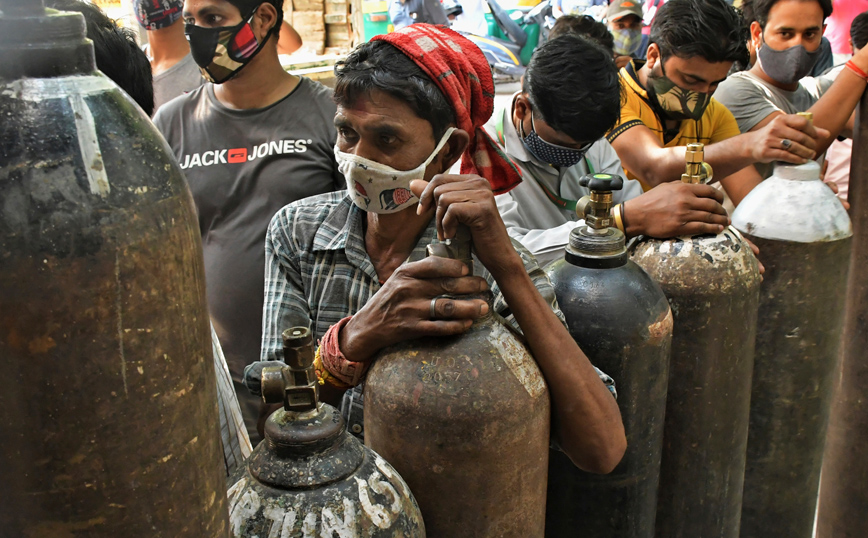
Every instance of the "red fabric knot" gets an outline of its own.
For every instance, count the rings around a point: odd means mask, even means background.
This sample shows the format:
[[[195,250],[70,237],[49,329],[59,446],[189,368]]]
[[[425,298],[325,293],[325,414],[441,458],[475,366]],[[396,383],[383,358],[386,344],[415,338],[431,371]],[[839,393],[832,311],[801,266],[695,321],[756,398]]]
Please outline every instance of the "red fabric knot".
[[[457,32],[444,27],[421,23],[411,25],[393,33],[376,36],[371,40],[383,40],[396,47],[413,61],[430,77],[453,107],[459,128],[470,134],[471,140],[463,155],[460,170],[462,174],[477,174],[487,179],[496,195],[507,192],[521,182],[521,174],[518,168],[483,128],[493,113],[494,101],[494,84],[490,68],[482,51],[472,42]]]

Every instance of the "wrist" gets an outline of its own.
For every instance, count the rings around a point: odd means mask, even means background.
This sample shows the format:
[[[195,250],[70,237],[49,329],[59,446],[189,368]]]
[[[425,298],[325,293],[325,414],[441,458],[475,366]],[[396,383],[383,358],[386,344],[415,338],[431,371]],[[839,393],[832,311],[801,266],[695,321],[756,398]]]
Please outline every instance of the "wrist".
[[[358,313],[340,328],[337,336],[337,340],[340,353],[349,361],[354,362],[364,362],[370,359],[377,350],[372,348],[364,342],[365,336],[371,331],[359,330],[359,325],[364,323]]]
[[[629,238],[642,234],[644,230],[644,225],[643,221],[644,213],[636,207],[637,203],[637,198],[634,198],[623,203],[622,208],[622,221],[624,225],[624,232],[626,237]]]
[[[860,51],[860,53],[855,55],[847,62],[851,63],[862,71],[868,73],[868,55],[865,54],[864,51]]]

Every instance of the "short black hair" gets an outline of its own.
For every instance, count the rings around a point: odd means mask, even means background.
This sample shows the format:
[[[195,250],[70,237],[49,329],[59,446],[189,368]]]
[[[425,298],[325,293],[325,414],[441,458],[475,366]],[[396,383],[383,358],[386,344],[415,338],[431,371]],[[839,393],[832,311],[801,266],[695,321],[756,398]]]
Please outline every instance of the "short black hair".
[[[619,77],[611,52],[592,40],[575,34],[566,34],[547,42],[535,51],[524,75],[522,91],[527,95],[536,115],[556,130],[566,134],[577,142],[591,142],[600,138],[615,125],[619,117],[622,98]]]
[[[742,13],[742,20],[744,21],[745,25],[749,27],[756,20],[756,16],[754,10],[754,0],[743,0],[740,8]]]
[[[858,49],[864,48],[868,42],[868,11],[861,13],[854,18],[851,24],[850,31],[850,35],[853,45]]]
[[[336,76],[334,99],[339,106],[351,106],[359,97],[368,96],[375,91],[380,91],[408,104],[414,113],[431,124],[435,139],[440,139],[449,127],[456,123],[455,112],[452,106],[429,76],[415,63],[398,49],[386,41],[379,40],[360,44],[343,60],[336,63],[334,71]]]
[[[284,0],[226,0],[231,4],[238,8],[242,17],[247,16],[256,8],[261,4],[268,3],[274,6],[279,14],[275,25],[271,35],[275,35],[278,33],[283,20],[284,14],[283,10]]]
[[[558,18],[550,31],[549,36],[550,40],[566,34],[572,34],[581,35],[593,40],[604,47],[608,49],[614,54],[614,37],[604,24],[587,15],[576,16],[574,15],[564,15]]]
[[[773,6],[782,0],[755,0],[753,4],[755,19],[760,25],[764,29],[768,21],[769,14]],[[833,9],[832,4],[832,0],[798,0],[804,2],[817,2],[820,6],[822,10],[824,20],[832,14]]]
[[[151,67],[147,57],[137,44],[135,35],[132,30],[120,27],[94,4],[80,0],[49,0],[45,5],[62,11],[79,12],[84,16],[86,24],[86,35],[94,44],[96,67],[124,90],[150,117],[154,114],[154,94]]]
[[[674,55],[686,59],[698,56],[712,63],[741,61],[748,64],[747,41],[750,33],[743,23],[739,11],[724,0],[668,0],[657,12],[651,27],[649,42],[657,44],[664,60]]]

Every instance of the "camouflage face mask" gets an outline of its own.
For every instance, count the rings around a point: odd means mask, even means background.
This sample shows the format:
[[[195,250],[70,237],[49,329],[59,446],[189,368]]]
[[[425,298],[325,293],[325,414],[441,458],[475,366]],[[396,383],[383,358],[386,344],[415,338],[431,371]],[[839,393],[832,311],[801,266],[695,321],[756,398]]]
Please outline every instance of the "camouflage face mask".
[[[194,61],[198,64],[204,78],[215,84],[222,84],[238,74],[257,54],[271,35],[273,27],[261,42],[257,41],[251,26],[251,22],[258,6],[250,15],[238,25],[212,28],[201,27],[191,24],[185,24],[185,34],[189,44]]]
[[[648,74],[648,90],[649,98],[658,105],[658,110],[667,119],[680,121],[687,120],[699,120],[710,102],[711,94],[681,88],[666,76],[660,61],[662,75]]]

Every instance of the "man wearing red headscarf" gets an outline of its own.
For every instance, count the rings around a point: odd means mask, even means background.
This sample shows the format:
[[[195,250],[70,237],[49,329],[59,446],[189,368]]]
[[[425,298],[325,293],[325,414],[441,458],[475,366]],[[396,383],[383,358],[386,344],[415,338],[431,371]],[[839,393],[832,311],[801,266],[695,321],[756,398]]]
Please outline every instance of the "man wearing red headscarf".
[[[478,48],[459,34],[439,27],[417,24],[359,46],[336,69],[336,158],[349,190],[310,198],[285,206],[272,220],[266,239],[266,283],[263,328],[262,361],[282,359],[281,332],[292,326],[309,326],[320,343],[316,368],[324,383],[323,398],[337,402],[344,393],[342,408],[352,433],[363,435],[360,385],[370,362],[382,347],[422,336],[460,334],[488,311],[488,303],[470,296],[491,288],[495,309],[522,331],[547,382],[552,400],[552,432],[562,449],[581,469],[606,474],[621,460],[626,444],[623,427],[608,377],[595,369],[567,332],[549,281],[528,251],[511,241],[496,208],[493,190],[505,191],[521,180],[516,169],[482,128],[492,113],[494,88],[489,68]],[[470,228],[476,259],[487,269],[474,277],[460,261],[424,256],[427,244],[453,237],[459,224]],[[461,158],[463,176],[446,173]],[[261,362],[246,372],[254,380]]]

